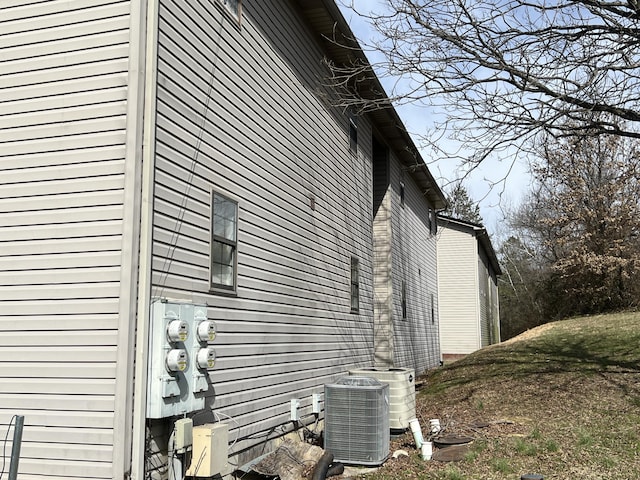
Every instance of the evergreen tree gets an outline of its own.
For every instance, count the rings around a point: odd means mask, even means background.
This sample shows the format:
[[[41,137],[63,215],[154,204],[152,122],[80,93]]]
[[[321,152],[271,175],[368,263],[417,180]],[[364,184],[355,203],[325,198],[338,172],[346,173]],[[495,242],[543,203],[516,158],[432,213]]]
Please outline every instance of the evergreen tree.
[[[483,222],[480,212],[479,205],[473,201],[465,187],[460,183],[456,183],[447,194],[448,204],[447,208],[443,212],[444,215],[468,222],[481,225]]]

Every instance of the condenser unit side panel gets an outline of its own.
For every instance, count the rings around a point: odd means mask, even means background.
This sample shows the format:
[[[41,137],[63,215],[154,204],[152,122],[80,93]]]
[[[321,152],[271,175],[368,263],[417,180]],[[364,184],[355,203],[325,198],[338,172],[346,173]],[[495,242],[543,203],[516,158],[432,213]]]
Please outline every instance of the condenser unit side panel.
[[[365,368],[348,371],[350,375],[359,376],[367,376],[389,385],[389,420],[391,429],[400,430],[409,428],[409,421],[416,416],[415,385],[415,374],[413,369],[406,368],[390,369]]]

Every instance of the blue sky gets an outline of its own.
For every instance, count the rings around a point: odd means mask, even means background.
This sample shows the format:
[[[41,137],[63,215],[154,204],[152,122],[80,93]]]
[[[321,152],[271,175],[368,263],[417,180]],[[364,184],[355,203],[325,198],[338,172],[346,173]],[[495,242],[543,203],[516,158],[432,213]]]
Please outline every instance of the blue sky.
[[[526,165],[519,163],[512,165],[507,162],[502,163],[495,160],[488,159],[478,168],[471,173],[464,184],[474,200],[479,202],[482,216],[490,233],[497,235],[504,235],[501,208],[515,206],[529,189],[529,178]],[[402,105],[397,107],[398,112],[415,143],[420,149],[422,141],[420,137],[425,134],[432,123],[434,117],[438,112],[425,105]],[[422,156],[441,187],[461,176],[459,163],[455,160],[446,160],[432,161],[426,148],[421,148]],[[336,0],[352,30],[362,45],[366,45],[375,35],[374,28],[345,5],[350,3],[350,0]],[[353,0],[357,8],[366,11],[376,4],[375,0]],[[455,148],[453,145],[449,146],[445,138],[441,140],[443,149]],[[375,58],[371,58],[372,52],[366,51],[371,62],[375,64]],[[383,86],[386,79],[381,79]]]

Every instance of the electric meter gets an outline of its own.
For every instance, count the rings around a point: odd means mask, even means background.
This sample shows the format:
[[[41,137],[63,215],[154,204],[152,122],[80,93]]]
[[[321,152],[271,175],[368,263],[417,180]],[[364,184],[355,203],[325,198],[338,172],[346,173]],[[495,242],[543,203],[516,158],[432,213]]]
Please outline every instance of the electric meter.
[[[188,325],[185,321],[179,320],[172,320],[167,326],[167,335],[168,341],[173,343],[178,342],[183,342],[187,340],[188,336]]]
[[[197,362],[198,368],[203,369],[210,369],[214,368],[215,364],[215,359],[216,357],[214,348],[206,347],[208,348],[202,348],[198,351],[197,356]]]
[[[173,349],[168,352],[166,356],[166,367],[169,372],[181,372],[187,369],[188,363],[188,358],[186,350],[182,349]]]
[[[214,340],[216,335],[216,331],[215,322],[208,320],[199,323],[197,329],[197,334],[199,342],[209,342]]]

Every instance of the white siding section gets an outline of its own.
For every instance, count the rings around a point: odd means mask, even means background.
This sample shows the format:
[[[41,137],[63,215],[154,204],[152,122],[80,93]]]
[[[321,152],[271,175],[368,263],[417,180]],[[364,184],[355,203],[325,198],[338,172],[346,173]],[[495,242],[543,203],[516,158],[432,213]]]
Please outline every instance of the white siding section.
[[[360,148],[357,157],[349,153],[348,116],[328,106],[319,95],[323,55],[288,1],[244,2],[242,28],[208,0],[161,2],[160,12],[156,179],[153,263],[154,295],[210,304],[210,316],[217,321],[219,334],[215,341],[218,360],[211,376],[215,399],[213,409],[232,418],[230,440],[237,438],[233,452],[241,452],[264,440],[275,427],[289,424],[290,399],[301,399],[303,417],[311,412],[311,395],[351,368],[373,364],[372,245],[371,131],[365,117],[359,121]],[[210,197],[212,188],[239,201],[238,297],[208,294]],[[350,314],[350,257],[360,258],[360,314]],[[203,414],[197,421],[212,421]]]
[[[453,228],[449,228],[441,225],[438,242],[438,267],[440,315],[440,338],[443,355],[454,354],[468,354],[481,347],[480,316],[479,303],[478,266],[479,262],[477,241],[473,234]]]
[[[392,309],[391,318],[393,334],[393,367],[413,368],[419,374],[430,368],[438,366],[441,359],[438,337],[438,305],[431,305],[437,302],[437,269],[436,236],[430,233],[429,224],[429,204],[410,175],[404,171],[398,161],[392,155],[390,165],[390,183],[392,238],[391,254],[392,298]],[[403,280],[406,286],[407,318],[403,320],[401,296]],[[401,181],[405,187],[405,205],[401,206],[400,191]]]
[[[44,1],[0,0],[0,225],[0,334],[0,431],[5,431],[14,415],[24,415],[25,421],[19,473],[20,479],[112,478],[115,379],[121,242],[128,57],[129,1],[105,0]]]
[[[375,216],[373,229],[374,241],[374,304],[375,326],[375,367],[388,368],[393,367],[394,340],[392,319],[393,305],[392,265],[391,204],[392,191],[386,190]]]

